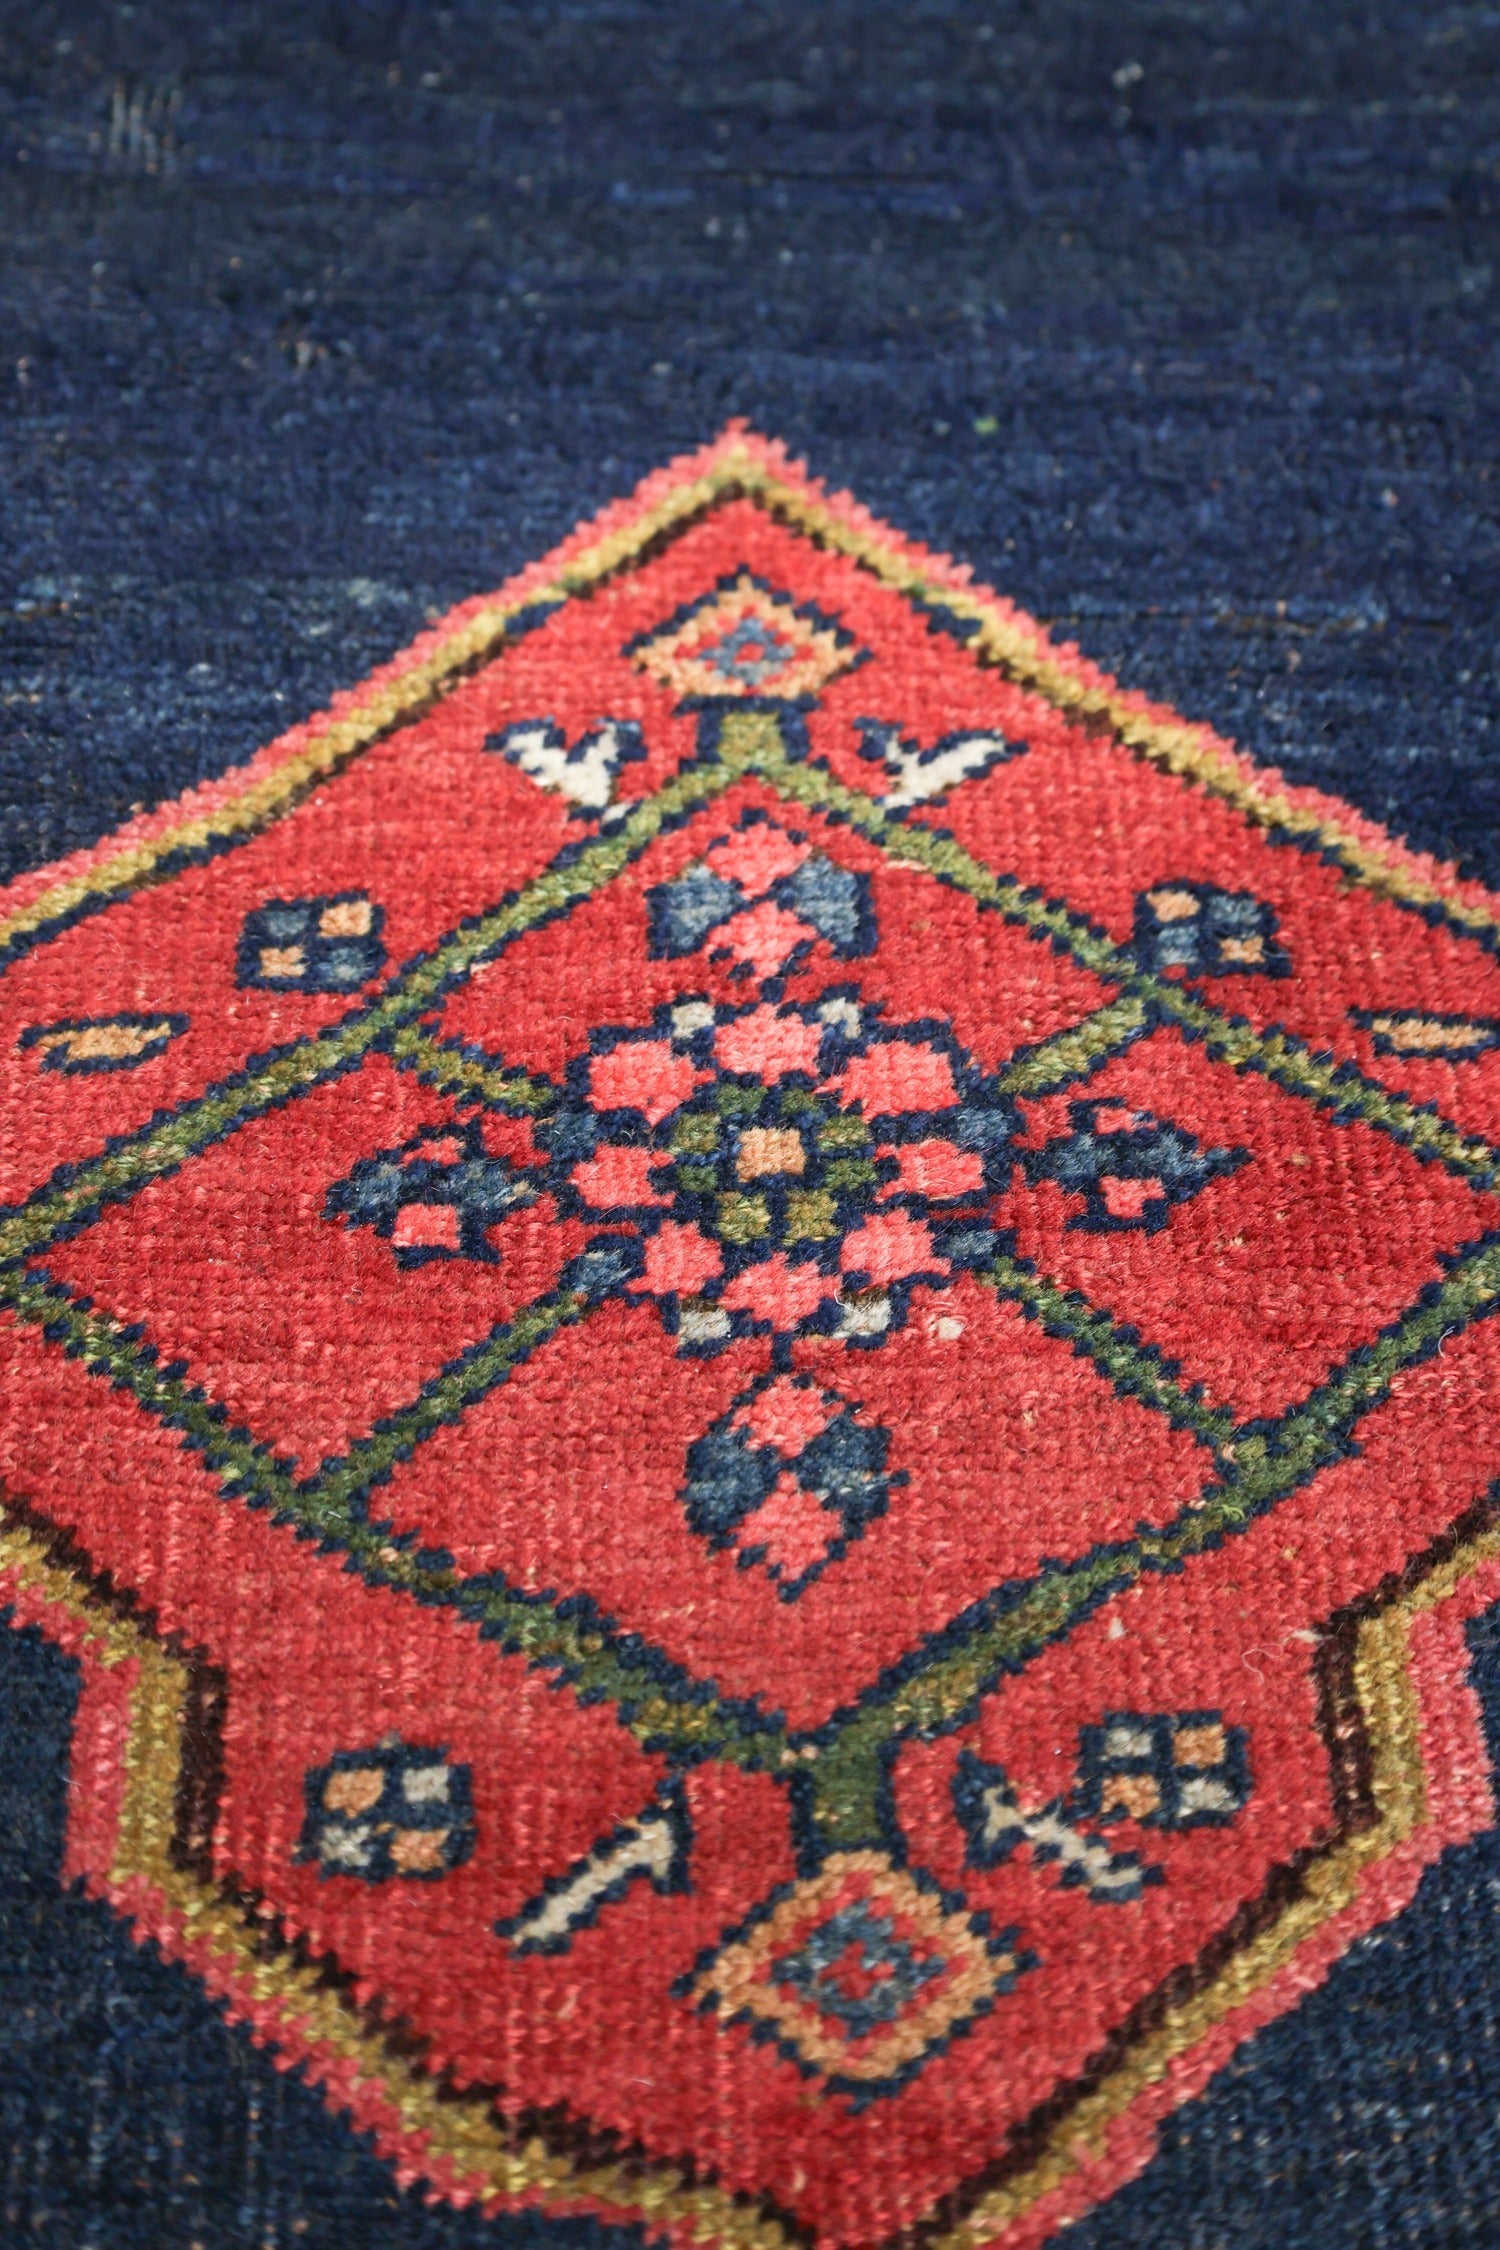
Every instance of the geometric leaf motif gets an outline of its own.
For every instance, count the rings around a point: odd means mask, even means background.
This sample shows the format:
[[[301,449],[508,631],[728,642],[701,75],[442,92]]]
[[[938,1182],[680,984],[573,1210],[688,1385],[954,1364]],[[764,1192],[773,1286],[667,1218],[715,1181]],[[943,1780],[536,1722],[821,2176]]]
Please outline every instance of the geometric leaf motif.
[[[428,1128],[403,1145],[362,1160],[328,1190],[324,1215],[354,1225],[365,1225],[392,1244],[398,1266],[411,1269],[435,1260],[465,1258],[494,1264],[499,1256],[489,1239],[489,1230],[508,1213],[534,1201],[536,1190],[510,1163],[487,1153],[478,1121],[459,1126]]]
[[[1069,1226],[1093,1232],[1158,1231],[1166,1225],[1172,1206],[1192,1199],[1212,1181],[1232,1174],[1251,1160],[1246,1149],[1202,1148],[1192,1133],[1142,1110],[1130,1110],[1106,1101],[1082,1101],[1069,1104],[1073,1134],[1056,1139],[1025,1159],[1029,1178],[1053,1180],[1059,1187],[1084,1199],[1084,1210],[1068,1219]]]

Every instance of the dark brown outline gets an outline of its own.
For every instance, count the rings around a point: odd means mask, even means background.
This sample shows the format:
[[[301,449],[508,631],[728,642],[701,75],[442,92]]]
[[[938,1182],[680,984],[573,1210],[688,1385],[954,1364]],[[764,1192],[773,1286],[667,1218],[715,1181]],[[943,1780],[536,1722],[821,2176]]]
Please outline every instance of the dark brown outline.
[[[724,2189],[712,2168],[698,2166],[690,2156],[658,2157],[558,2105],[505,2114],[503,2086],[483,2081],[464,2086],[429,2062],[432,2040],[376,2001],[360,2003],[351,1974],[292,1934],[260,1893],[212,1870],[212,1838],[224,1777],[222,1741],[228,1678],[203,1652],[160,1630],[155,1614],[93,1562],[77,1539],[0,1484],[0,1502],[78,1583],[86,1599],[147,1633],[183,1667],[188,1685],[171,1852],[176,1862],[233,1904],[263,1957],[286,1956],[313,1974],[395,2058],[430,2082],[441,2101],[484,2101],[513,2151],[538,2138],[550,2154],[587,2165],[616,2165],[627,2178],[649,2178],[667,2167],[688,2186],[709,2186],[783,2230],[790,2241],[817,2250],[815,2232],[766,2197]],[[1225,1964],[1303,1892],[1305,1869],[1336,1843],[1376,1823],[1367,1732],[1352,1680],[1359,1628],[1447,1561],[1461,1544],[1500,1521],[1500,1479],[1405,1569],[1332,1617],[1315,1657],[1321,1734],[1328,1750],[1335,1818],[1331,1829],[1270,1871],[1261,1894],[1241,1905],[1191,1962],[1181,1964],[1129,2011],[1087,2064],[1007,2132],[1007,2151],[935,2202],[920,2221],[874,2243],[845,2245],[843,2250],[926,2250],[991,2192],[1036,2161],[1055,2127],[1170,2011],[1208,1985]],[[459,686],[502,656],[517,624],[538,603],[526,604],[412,705],[281,800],[264,817],[202,847],[163,855],[140,879],[99,895],[0,947],[0,969],[85,918],[262,834],[369,751],[424,719]],[[790,535],[845,560],[919,615],[926,606],[778,502],[736,481],[721,486],[586,583],[569,585],[566,566],[558,575],[567,602],[588,600],[617,579],[640,571],[725,506],[746,501]],[[1061,723],[1091,739],[1106,738],[1136,756],[1105,712],[1071,712],[1040,696]],[[991,650],[967,650],[977,670],[994,670],[1024,694],[1041,694],[1023,668]]]
[[[461,2083],[430,2062],[431,2038],[379,2002],[360,2003],[351,1973],[288,1930],[263,1894],[212,1867],[212,1837],[224,1776],[222,1742],[228,1692],[226,1675],[201,1651],[162,1631],[153,1612],[94,1563],[78,1539],[1,1485],[0,1500],[9,1514],[36,1536],[50,1559],[78,1583],[85,1599],[149,1635],[182,1666],[189,1682],[172,1851],[174,1859],[234,1907],[261,1958],[287,1957],[340,1999],[361,2026],[407,2068],[427,2079],[441,2101],[483,2101],[513,2152],[538,2139],[552,2156],[587,2167],[616,2166],[627,2179],[648,2179],[669,2168],[687,2187],[712,2186],[807,2250],[818,2250],[815,2231],[767,2197],[724,2188],[714,2170],[687,2156],[662,2157],[576,2116],[563,2104],[506,2113],[501,2083]],[[1176,2007],[1192,1997],[1303,1892],[1305,1871],[1331,1847],[1377,1823],[1368,1735],[1353,1683],[1359,1630],[1448,1561],[1461,1546],[1500,1523],[1499,1480],[1400,1571],[1331,1616],[1312,1661],[1318,1688],[1319,1729],[1329,1754],[1334,1820],[1314,1841],[1271,1869],[1261,1893],[1240,1905],[1192,1961],[1181,1964],[1130,2010],[1086,2064],[1009,2131],[1005,2151],[936,2201],[922,2219],[874,2243],[845,2245],[843,2250],[926,2250],[969,2214],[981,2199],[1036,2162],[1056,2127]]]

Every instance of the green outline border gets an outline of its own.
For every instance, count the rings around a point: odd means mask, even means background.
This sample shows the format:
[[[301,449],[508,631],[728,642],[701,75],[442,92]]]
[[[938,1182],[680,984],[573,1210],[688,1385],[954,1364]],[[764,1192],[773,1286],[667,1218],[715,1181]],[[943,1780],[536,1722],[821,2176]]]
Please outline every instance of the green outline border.
[[[947,835],[900,817],[787,753],[777,715],[760,709],[724,713],[716,742],[610,828],[549,866],[514,898],[464,925],[396,973],[372,1003],[60,1176],[0,1224],[0,1301],[185,1434],[224,1488],[350,1558],[368,1579],[465,1613],[505,1646],[611,1706],[641,1743],[679,1759],[710,1757],[800,1780],[812,1825],[826,1849],[879,1840],[881,1776],[896,1741],[952,1727],[986,1689],[1150,1570],[1170,1569],[1240,1528],[1338,1456],[1397,1372],[1500,1303],[1500,1241],[1480,1240],[1384,1332],[1275,1423],[1238,1425],[1100,1309],[1014,1259],[1002,1256],[980,1278],[1091,1362],[1112,1386],[1190,1431],[1211,1450],[1217,1473],[1173,1523],[991,1592],[816,1728],[798,1733],[750,1703],[728,1699],[640,1640],[559,1615],[551,1604],[426,1561],[417,1545],[367,1520],[363,1498],[413,1442],[460,1415],[560,1328],[588,1317],[587,1300],[555,1293],[534,1302],[446,1368],[372,1437],[300,1484],[179,1371],[161,1367],[124,1323],[76,1305],[67,1291],[16,1266],[189,1160],[210,1142],[381,1052],[458,1100],[535,1112],[550,1096],[545,1083],[436,1038],[420,1021],[452,987],[521,936],[593,896],[662,835],[744,779],[759,779],[783,801],[846,824],[880,849],[959,889],[1118,990],[1092,1015],[1016,1058],[998,1077],[1008,1092],[1031,1097],[1072,1082],[1157,1027],[1173,1027],[1238,1072],[1250,1067],[1342,1123],[1358,1119],[1484,1191],[1500,1180],[1500,1155],[1488,1144],[1274,1027],[1262,1035],[1171,980],[1153,975],[1065,905],[991,872]]]

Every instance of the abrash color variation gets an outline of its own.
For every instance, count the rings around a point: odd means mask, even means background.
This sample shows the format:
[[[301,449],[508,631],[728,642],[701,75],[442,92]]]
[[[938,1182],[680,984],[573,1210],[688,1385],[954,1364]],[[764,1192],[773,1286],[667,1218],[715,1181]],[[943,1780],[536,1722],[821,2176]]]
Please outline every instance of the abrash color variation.
[[[1411,1896],[1436,1856],[1496,1818],[1465,1626],[1500,1595],[1500,1514],[1491,1485],[1500,1401],[1500,904],[1370,822],[1113,682],[1018,611],[735,425],[237,770],[2,892],[0,1562],[5,1604],[79,1663],[65,1864],[441,2201],[639,2224],[650,2241],[738,2250],[1023,2250],[1105,2200],[1150,2159],[1159,2122]]]

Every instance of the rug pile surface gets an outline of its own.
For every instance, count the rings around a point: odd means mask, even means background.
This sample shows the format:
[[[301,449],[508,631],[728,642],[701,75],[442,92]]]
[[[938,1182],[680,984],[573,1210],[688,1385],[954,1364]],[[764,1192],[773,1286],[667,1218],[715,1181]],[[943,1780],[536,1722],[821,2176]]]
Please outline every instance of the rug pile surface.
[[[83,2250],[1487,2250],[1500,2236],[1500,1367],[1500,804],[1495,657],[1500,45],[1492,9],[837,0],[350,7],[341,0],[46,0],[0,13],[0,2132],[0,2239]]]
[[[680,2244],[1041,2244],[1141,2169],[1161,2119],[1411,1895],[1440,1852],[1494,1824],[1493,1783],[1465,1628],[1500,1596],[1500,1514],[1492,1490],[1500,1341],[1500,983],[1491,897],[1111,679],[738,424],[239,768],[6,891],[3,1565],[8,1606],[78,1664],[63,1875],[106,1903],[367,2133],[400,2176],[483,2212],[587,2213]]]

